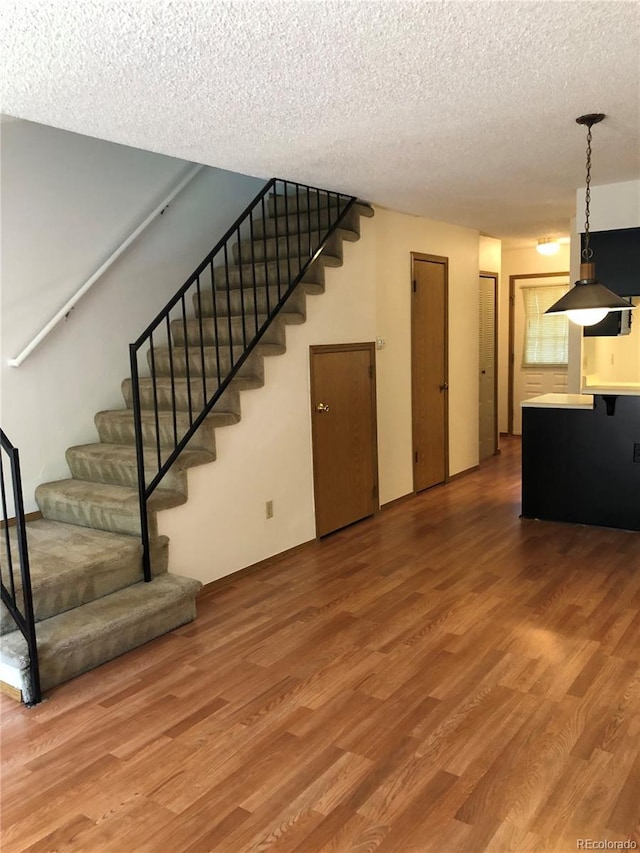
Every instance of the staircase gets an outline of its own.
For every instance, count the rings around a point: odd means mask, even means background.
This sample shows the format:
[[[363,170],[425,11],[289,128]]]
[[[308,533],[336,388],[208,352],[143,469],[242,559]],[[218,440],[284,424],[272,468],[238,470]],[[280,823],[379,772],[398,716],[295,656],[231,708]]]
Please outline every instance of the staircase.
[[[42,690],[46,690],[194,619],[200,582],[168,573],[168,538],[158,535],[157,514],[188,501],[188,468],[216,460],[215,429],[236,424],[241,418],[241,391],[264,385],[263,359],[286,352],[286,325],[306,321],[306,295],[324,292],[324,267],[342,265],[342,242],[358,240],[360,216],[373,216],[370,206],[350,201],[343,212],[331,210],[331,195],[283,182],[285,191],[278,196],[274,180],[271,197],[262,193],[242,220],[237,222],[155,322],[143,348],[148,367],[147,374],[132,361],[132,376],[121,383],[125,408],[99,412],[95,417],[98,442],[68,448],[66,457],[72,478],[38,485],[35,497],[43,518],[27,524],[32,587]],[[18,673],[24,701],[29,701],[28,654],[24,639],[3,605],[0,613],[1,663]],[[143,469],[136,448],[142,449]]]

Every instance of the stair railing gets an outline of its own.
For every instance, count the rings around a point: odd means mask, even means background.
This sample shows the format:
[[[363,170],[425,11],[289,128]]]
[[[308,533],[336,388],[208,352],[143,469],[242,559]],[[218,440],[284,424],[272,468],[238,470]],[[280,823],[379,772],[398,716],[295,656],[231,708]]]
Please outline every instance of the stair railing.
[[[148,499],[244,365],[270,325],[309,270],[357,199],[353,197],[272,177],[146,329],[130,347],[131,399],[134,420],[144,579],[151,581]],[[178,407],[177,386],[181,381],[184,394],[182,408]],[[148,355],[146,368],[139,362],[142,348]],[[164,382],[159,381],[157,367],[164,362]],[[187,306],[191,298],[196,318],[190,318]],[[210,303],[212,316],[203,317],[203,307]],[[143,411],[151,413],[144,425]],[[194,331],[188,320],[196,320]]]
[[[4,431],[0,429],[0,489],[2,508],[2,526],[4,542],[0,559],[0,593],[2,602],[16,625],[23,635],[27,644],[29,659],[30,692],[26,704],[35,705],[41,701],[41,694],[37,648],[25,519],[19,457],[18,449],[13,446]],[[5,479],[5,468],[8,464],[10,475],[15,520],[8,515],[7,486]],[[17,581],[15,567],[16,555],[19,568],[19,584]],[[15,527],[15,536],[11,533]]]

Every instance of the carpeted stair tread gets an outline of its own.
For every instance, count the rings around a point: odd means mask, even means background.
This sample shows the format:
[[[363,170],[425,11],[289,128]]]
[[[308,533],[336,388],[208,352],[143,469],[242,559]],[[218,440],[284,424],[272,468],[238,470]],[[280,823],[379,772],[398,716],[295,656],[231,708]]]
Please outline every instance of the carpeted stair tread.
[[[253,289],[255,272],[255,283],[257,287],[264,287],[267,283],[271,286],[277,285],[279,268],[281,285],[285,288],[291,279],[299,274],[308,260],[308,256],[300,257],[290,256],[279,261],[260,262],[254,266],[250,264],[234,265],[227,268],[220,266],[214,267],[214,279],[216,288],[221,289],[226,288],[227,282],[232,289],[243,288],[247,291]],[[316,271],[318,267],[338,267],[342,265],[342,255],[332,254],[329,249],[325,249],[303,274],[302,282],[310,285],[317,284],[317,278]]]
[[[254,315],[256,304],[258,314],[271,312],[285,294],[285,282],[279,291],[276,283],[268,288],[258,285],[254,294],[253,286],[244,288],[243,295],[237,285],[232,285],[228,292],[223,282],[216,284],[216,309],[218,320],[229,316],[236,317],[242,315],[242,300],[247,314]],[[295,312],[306,318],[306,294],[317,295],[324,293],[324,275],[314,272],[315,282],[302,282],[287,298],[284,306],[288,312]],[[211,290],[202,291],[200,299],[193,298],[193,306],[196,317],[202,312],[203,317],[213,317],[213,299]]]
[[[233,250],[233,257],[236,264],[240,263],[240,259],[245,263],[264,263],[265,258],[270,261],[289,256],[307,258],[314,253],[316,248],[325,236],[326,230],[312,230],[310,234],[307,229],[295,230],[287,236],[282,236],[286,232],[282,232],[277,236],[267,237],[254,235],[253,239],[244,239],[234,245]],[[327,255],[342,258],[342,241],[353,242],[359,240],[359,233],[346,228],[337,228],[327,240],[325,251]]]
[[[290,234],[297,233],[299,228],[302,232],[308,232],[309,226],[313,229],[322,229],[327,230],[330,224],[329,210],[324,207],[320,209],[316,208],[310,212],[305,211],[289,213],[288,217],[282,212],[276,217],[272,215],[264,220],[260,218],[255,221],[253,227],[253,239],[260,239],[266,234],[267,238],[286,233],[288,228]],[[360,216],[372,217],[374,212],[370,205],[363,202],[357,202],[348,211],[341,222],[341,228],[359,236],[360,232]]]
[[[192,378],[189,384],[186,378],[176,377],[172,386],[171,377],[156,377],[155,383],[151,378],[143,378],[139,380],[141,402],[142,408],[150,410],[154,408],[154,386],[158,409],[167,411],[172,409],[175,394],[175,404],[178,411],[189,412],[189,396],[188,391],[189,385],[191,390],[191,408],[194,418],[200,413],[204,403],[204,391],[202,379]],[[238,375],[230,382],[231,390],[248,390],[260,388],[264,383],[264,375],[262,374]],[[122,384],[122,392],[128,407],[132,407],[132,388],[130,379],[125,379]],[[216,381],[208,378],[206,383],[207,399],[212,397],[218,386]],[[225,398],[226,390],[221,397],[220,401]]]
[[[39,485],[36,490],[36,501],[44,518],[126,534],[139,535],[140,527],[138,492],[136,487],[96,483],[73,479],[66,479]],[[186,500],[185,495],[179,492],[158,487],[148,499],[149,523],[152,538],[157,535],[156,512],[184,504]]]
[[[238,362],[244,351],[244,346],[228,346],[188,347],[189,376],[194,377],[202,377],[204,360],[204,376],[215,377],[217,388],[218,366],[221,379],[225,377],[231,369],[232,365]],[[185,349],[181,347],[154,346],[153,361],[149,350],[148,357],[149,367],[157,377],[170,376],[172,368],[174,377],[187,377],[187,361]],[[256,363],[258,359],[282,354],[287,350],[283,344],[273,343],[264,343],[260,341],[241,367],[238,375],[256,374]],[[249,319],[246,323],[246,338],[248,343],[255,336],[260,327]]]
[[[119,445],[104,443],[92,443],[68,448],[66,452],[66,459],[72,474],[75,479],[93,482],[130,486],[137,486],[137,460],[135,445]],[[167,478],[195,466],[209,463],[215,461],[215,452],[199,449],[186,448],[175,461],[163,482],[164,488],[173,487],[182,492],[184,486],[179,489],[177,484],[170,483]],[[155,448],[147,448],[144,452],[144,458],[147,481],[151,480],[157,472],[158,464],[158,456]],[[160,455],[163,463],[173,451],[173,446],[160,446]]]
[[[300,210],[301,213],[309,211],[313,213],[318,210],[330,210],[333,219],[338,209],[338,204],[335,196],[330,198],[326,193],[322,192],[318,194],[312,190],[309,194],[305,192],[300,194],[293,192],[289,194],[278,193],[271,195],[268,201],[268,209],[269,217],[282,216],[286,213],[290,215]],[[373,216],[373,210],[369,204],[357,199],[352,208],[356,209],[359,216]]]
[[[40,621],[140,581],[142,574],[142,547],[140,538],[38,518],[26,524],[35,620]],[[168,537],[162,536],[151,544],[151,562],[153,574],[158,575],[167,572],[168,550]],[[15,625],[2,606],[0,610],[0,634],[15,630]],[[14,527],[11,532],[12,553],[14,565],[18,566],[18,552]],[[20,597],[21,579],[16,571],[16,592]]]
[[[94,419],[101,442],[112,444],[135,444],[135,430],[132,409],[124,409],[98,412]],[[240,413],[231,411],[219,411],[215,408],[206,418],[203,426],[194,437],[188,447],[202,447],[212,450],[215,442],[212,430],[238,423],[240,419]],[[168,445],[174,440],[174,415],[168,411],[158,411],[158,422],[161,444]],[[154,412],[150,410],[141,410],[141,416],[143,431],[143,444],[156,447],[156,420]],[[177,412],[175,418],[178,437],[182,436],[190,426],[189,413]],[[199,440],[199,435],[208,429],[206,437]]]
[[[228,346],[231,340],[235,344],[242,344],[242,317],[232,316],[230,324],[227,316],[217,318],[217,324],[212,316],[204,316],[200,319],[196,318],[188,319],[185,324],[181,319],[172,321],[171,326],[172,339],[174,347],[184,346],[186,325],[186,338],[189,346],[198,346],[202,343],[206,346],[214,346],[217,340],[219,346]],[[282,310],[269,326],[261,339],[263,343],[273,343],[286,346],[286,338],[285,325],[303,323],[305,319],[304,315],[298,312]],[[267,313],[260,313],[257,318],[258,326],[262,327],[267,320]]]
[[[190,579],[166,574],[148,583],[140,582],[40,622],[37,631],[39,657],[42,687],[46,690],[118,656],[182,625],[195,618],[195,597],[201,586],[200,582]],[[27,665],[26,647],[22,635],[17,631],[4,635],[1,656],[3,663],[24,670]]]

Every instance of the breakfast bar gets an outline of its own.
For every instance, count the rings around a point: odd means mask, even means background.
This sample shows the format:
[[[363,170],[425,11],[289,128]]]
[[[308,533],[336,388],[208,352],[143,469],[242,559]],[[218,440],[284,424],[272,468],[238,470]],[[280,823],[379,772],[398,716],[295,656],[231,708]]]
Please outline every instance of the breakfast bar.
[[[640,384],[622,384],[589,389],[589,394],[546,394],[523,401],[522,464],[522,517],[611,527],[632,530],[640,530]]]

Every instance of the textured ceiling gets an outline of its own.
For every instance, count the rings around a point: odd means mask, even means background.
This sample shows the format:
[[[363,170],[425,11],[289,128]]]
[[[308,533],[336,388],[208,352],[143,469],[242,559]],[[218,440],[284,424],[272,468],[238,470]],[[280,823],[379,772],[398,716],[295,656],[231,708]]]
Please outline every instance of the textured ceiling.
[[[527,2],[430,2],[426,0],[282,0],[245,2],[82,0],[4,0],[2,31],[3,70],[2,109],[5,113],[77,132],[262,177],[279,176],[349,192],[391,208],[472,227],[494,236],[520,238],[567,232],[577,187],[584,185],[584,130],[573,123],[578,114],[602,110],[609,118],[594,130],[594,185],[640,178],[640,5],[636,2]]]

